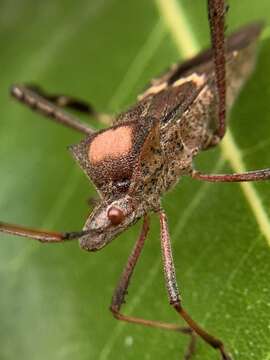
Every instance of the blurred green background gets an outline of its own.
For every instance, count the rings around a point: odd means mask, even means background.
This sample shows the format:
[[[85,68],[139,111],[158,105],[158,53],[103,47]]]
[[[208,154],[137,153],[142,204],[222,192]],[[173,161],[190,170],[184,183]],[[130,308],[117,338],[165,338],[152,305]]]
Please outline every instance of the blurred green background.
[[[181,58],[156,2],[151,0],[84,0],[74,1],[0,0],[0,219],[45,229],[74,230],[81,228],[89,211],[87,200],[95,191],[65,148],[80,141],[80,136],[70,130],[43,119],[10,99],[7,92],[12,83],[36,82],[49,91],[75,95],[91,101],[99,110],[114,113],[121,111],[134,102],[137,94],[150,79]],[[43,246],[34,241],[1,235],[0,249],[0,360],[26,359],[51,360],[165,359],[181,359],[188,339],[177,334],[116,322],[107,310],[114,287],[140,228],[136,225],[99,253],[88,253],[81,251],[75,242],[62,245]],[[186,307],[198,322],[223,339],[237,360],[270,360],[270,262],[269,241],[260,232],[253,214],[238,184],[205,184],[184,178],[177,188],[164,197],[164,206],[168,213],[178,280]],[[238,99],[231,116],[231,129],[247,169],[269,167],[270,133],[270,40],[267,34],[261,42],[257,69]],[[153,218],[151,234],[135,273],[124,309],[126,313],[175,322],[179,319],[168,304],[160,261],[159,229],[157,220]],[[253,20],[263,19],[268,27],[270,23],[270,1],[231,0],[228,21],[229,31]],[[209,43],[206,7],[206,0],[179,0],[178,7],[189,29],[202,47]],[[223,161],[219,148],[200,155],[196,163],[198,168],[210,171],[231,171],[230,165]],[[270,183],[254,184],[266,214],[270,216],[269,205]],[[219,355],[199,340],[195,359],[218,359]]]

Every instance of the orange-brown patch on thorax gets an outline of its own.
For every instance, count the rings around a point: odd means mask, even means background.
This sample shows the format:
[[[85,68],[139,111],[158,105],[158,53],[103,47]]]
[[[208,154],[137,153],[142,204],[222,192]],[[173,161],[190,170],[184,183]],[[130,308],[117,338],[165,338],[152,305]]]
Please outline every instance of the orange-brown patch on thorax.
[[[90,145],[89,150],[89,159],[92,164],[94,164],[104,160],[107,158],[111,158],[115,159],[124,156],[128,154],[132,147],[132,128],[129,126],[122,126],[115,129],[110,129],[96,136]]]

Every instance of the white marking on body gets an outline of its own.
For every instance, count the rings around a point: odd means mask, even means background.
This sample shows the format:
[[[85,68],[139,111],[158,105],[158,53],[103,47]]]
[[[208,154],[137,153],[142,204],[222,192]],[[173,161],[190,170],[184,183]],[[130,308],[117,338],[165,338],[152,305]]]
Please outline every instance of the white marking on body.
[[[236,50],[234,50],[233,53],[232,53],[234,58],[238,56],[238,51]]]
[[[142,100],[144,98],[149,95],[156,94],[160,92],[166,88],[168,84],[166,83],[168,82],[164,82],[158,85],[154,85],[152,86],[148,89],[142,94],[138,96],[138,100]]]
[[[129,126],[124,126],[114,129],[110,129],[96,136],[90,145],[89,152],[89,159],[91,163],[97,163],[107,158],[118,158],[124,155],[128,154],[132,147],[132,128]]]
[[[186,77],[181,78],[174,82],[172,86],[175,87],[180,86],[185,83],[190,82],[191,82],[195,83],[197,87],[201,87],[205,82],[206,81],[206,77],[205,74],[198,75],[197,73],[192,73],[192,74]]]

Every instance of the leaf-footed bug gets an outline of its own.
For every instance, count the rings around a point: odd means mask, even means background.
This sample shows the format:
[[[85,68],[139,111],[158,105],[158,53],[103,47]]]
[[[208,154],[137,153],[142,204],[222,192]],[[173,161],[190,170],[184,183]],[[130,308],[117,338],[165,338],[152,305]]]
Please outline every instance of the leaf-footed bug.
[[[70,147],[71,152],[86,174],[94,184],[100,196],[101,200],[88,218],[82,231],[65,233],[42,231],[0,222],[0,231],[31,238],[47,243],[61,242],[78,238],[82,248],[88,251],[96,251],[108,244],[119,234],[143,217],[142,230],[129,258],[113,296],[111,310],[117,319],[139,324],[183,332],[192,336],[184,359],[190,359],[194,351],[195,333],[220,352],[222,359],[231,360],[221,340],[209,334],[196,323],[183,308],[177,285],[166,215],[160,204],[161,195],[174,186],[183,174],[200,180],[228,182],[265,180],[270,179],[270,169],[266,169],[239,174],[203,174],[193,168],[193,159],[199,151],[207,149],[218,144],[225,134],[226,126],[225,120],[227,111],[254,67],[256,41],[262,29],[260,24],[250,24],[229,37],[226,42],[224,38],[225,8],[224,0],[208,0],[208,10],[212,42],[212,48],[181,64],[174,66],[162,76],[153,80],[148,88],[138,98],[138,102],[127,111],[112,119],[105,114],[98,113],[88,104],[80,100],[66,96],[50,95],[35,86],[13,86],[12,95],[33,109],[49,117],[86,135],[85,139],[78,144]],[[142,250],[149,228],[148,215],[151,211],[159,214],[161,230],[161,245],[165,279],[170,304],[189,326],[183,329],[177,325],[127,316],[121,313],[121,309],[133,271]],[[103,123],[112,123],[109,128],[96,132],[88,124],[84,124],[68,113],[64,112],[62,108],[77,110],[95,117]]]

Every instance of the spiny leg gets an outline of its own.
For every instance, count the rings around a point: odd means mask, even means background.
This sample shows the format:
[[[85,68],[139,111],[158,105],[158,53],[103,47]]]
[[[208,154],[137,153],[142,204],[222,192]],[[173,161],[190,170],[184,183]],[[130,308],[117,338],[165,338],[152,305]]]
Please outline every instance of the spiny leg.
[[[129,316],[127,316],[121,313],[121,307],[125,301],[125,296],[136,264],[140,255],[148,233],[149,229],[149,220],[147,216],[145,216],[141,233],[129,257],[126,265],[113,295],[112,302],[110,308],[115,318],[119,320],[125,321],[130,323],[134,323],[156,328],[160,328],[168,330],[177,331],[191,336],[191,338],[187,351],[185,355],[184,360],[189,360],[193,354],[195,350],[195,335],[191,328],[187,327],[180,327],[179,325],[166,323],[157,321],[147,320],[146,319]]]
[[[216,79],[216,83],[218,94],[218,124],[217,135],[219,139],[223,138],[226,130],[226,73],[225,42],[225,22],[226,6],[224,0],[208,0],[208,15],[209,19],[211,36],[214,59],[215,73]]]
[[[11,95],[21,102],[25,104],[32,109],[53,120],[64,125],[82,133],[87,134],[91,134],[95,132],[88,124],[81,122],[76,118],[70,114],[66,113],[58,106],[51,102],[45,99],[37,93],[22,85],[14,85],[11,89]]]
[[[93,106],[89,103],[84,100],[74,97],[61,94],[50,94],[46,92],[40,87],[36,85],[29,85],[24,86],[46,100],[49,101],[62,108],[65,108],[77,111],[85,114],[96,119],[101,123],[108,126],[112,125],[114,119],[111,115],[104,113],[97,112]]]
[[[2,222],[0,222],[0,232],[18,236],[25,237],[37,240],[41,242],[48,243],[52,243],[63,242],[69,240],[77,239],[89,233],[88,231],[70,232],[55,232],[39,230],[21,226]]]
[[[194,170],[193,169],[192,176],[194,178],[200,180],[212,182],[238,182],[257,181],[270,180],[270,168],[265,169],[257,170],[243,173],[223,174],[204,174],[198,171]]]
[[[212,347],[219,350],[221,354],[223,360],[231,360],[231,358],[225,350],[223,342],[217,338],[213,336],[208,333],[197,324],[189,315],[182,306],[177,284],[175,271],[170,240],[167,220],[164,211],[160,210],[159,217],[160,215],[161,237],[161,242],[164,271],[166,285],[170,303],[179,314],[194,331],[199,336]]]

